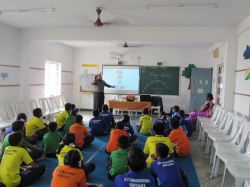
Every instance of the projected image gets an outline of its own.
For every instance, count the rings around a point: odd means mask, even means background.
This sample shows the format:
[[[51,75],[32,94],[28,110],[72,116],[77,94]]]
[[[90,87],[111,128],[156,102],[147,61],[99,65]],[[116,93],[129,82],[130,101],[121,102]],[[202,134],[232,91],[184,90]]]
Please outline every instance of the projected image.
[[[123,94],[138,94],[139,92],[139,66],[103,66],[103,80],[107,83],[116,87],[114,88],[108,88],[106,86],[104,92],[106,93]]]

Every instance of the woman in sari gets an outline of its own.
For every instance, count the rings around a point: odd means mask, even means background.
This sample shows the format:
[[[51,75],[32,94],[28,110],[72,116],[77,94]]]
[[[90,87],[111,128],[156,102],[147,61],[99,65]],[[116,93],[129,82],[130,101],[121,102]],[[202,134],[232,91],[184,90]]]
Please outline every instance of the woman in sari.
[[[206,101],[204,105],[201,106],[201,109],[197,110],[193,110],[193,112],[189,114],[189,118],[192,122],[194,130],[196,127],[197,116],[201,116],[203,117],[210,118],[212,114],[213,105],[212,101],[213,99],[213,95],[211,93],[207,93],[207,95],[205,97]]]

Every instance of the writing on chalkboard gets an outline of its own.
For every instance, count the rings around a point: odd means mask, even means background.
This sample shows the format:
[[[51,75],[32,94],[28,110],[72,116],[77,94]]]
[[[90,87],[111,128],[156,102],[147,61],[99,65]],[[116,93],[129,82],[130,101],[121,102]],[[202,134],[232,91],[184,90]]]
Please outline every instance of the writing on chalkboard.
[[[160,75],[153,72],[149,74],[151,75],[150,76],[155,78],[156,79],[159,77],[168,78],[170,81],[172,77],[172,74],[167,74],[169,73],[163,74],[165,73],[160,74]]]

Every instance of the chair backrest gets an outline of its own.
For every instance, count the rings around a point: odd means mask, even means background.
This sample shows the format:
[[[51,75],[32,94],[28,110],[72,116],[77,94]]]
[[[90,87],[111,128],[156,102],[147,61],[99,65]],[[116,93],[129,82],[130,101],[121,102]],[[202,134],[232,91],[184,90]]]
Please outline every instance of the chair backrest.
[[[55,97],[49,97],[47,98],[50,105],[52,111],[55,111],[59,109],[59,107],[56,101]]]
[[[58,100],[58,106],[59,108],[63,108],[64,110],[66,102],[65,101],[64,97],[61,95],[57,95],[59,96],[56,96]]]
[[[234,116],[232,119],[233,123],[231,128],[229,132],[228,130],[228,134],[231,139],[233,139],[237,133],[240,129],[242,125],[243,119],[242,117]]]
[[[50,113],[52,111],[49,103],[47,98],[42,98],[38,99],[40,107],[44,115],[45,112],[46,113]]]
[[[219,110],[223,109],[219,106],[217,106],[212,114],[212,116],[210,117],[212,121],[214,121],[218,118],[217,117]]]
[[[37,108],[38,108],[38,106],[35,100],[30,100],[26,101],[26,103],[28,109],[30,117],[31,116],[33,115],[33,110]]]
[[[220,122],[222,122],[224,118],[227,111],[224,109],[220,109],[222,110],[218,110],[217,116],[215,121],[213,122],[216,124],[220,124]]]
[[[9,115],[7,106],[3,104],[4,105],[0,105],[0,122],[4,123],[5,122],[9,122],[9,120],[11,120],[10,116]]]
[[[27,117],[28,113],[29,114],[28,108],[25,102],[21,101],[17,101],[19,102],[12,102],[12,106],[14,111],[15,117],[20,113],[25,113]]]
[[[230,124],[232,124],[232,121],[231,120],[234,115],[232,112],[227,112],[224,117],[219,123],[219,124],[218,128],[226,131],[228,130],[226,128],[230,129],[228,128],[230,128]]]
[[[212,112],[216,111],[214,110],[220,105],[214,104],[212,111]]]

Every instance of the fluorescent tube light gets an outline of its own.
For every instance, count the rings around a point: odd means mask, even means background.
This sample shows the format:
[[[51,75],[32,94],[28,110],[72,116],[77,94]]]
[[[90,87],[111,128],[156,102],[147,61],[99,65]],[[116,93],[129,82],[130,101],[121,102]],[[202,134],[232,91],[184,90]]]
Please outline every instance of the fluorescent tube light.
[[[147,9],[155,9],[159,8],[157,9],[166,8],[218,8],[218,4],[216,3],[211,3],[209,4],[181,4],[165,5],[149,5],[148,4]]]
[[[53,8],[43,8],[41,9],[28,9],[12,10],[6,10],[0,11],[0,14],[11,14],[22,13],[26,13],[41,12],[53,12],[56,10]]]

